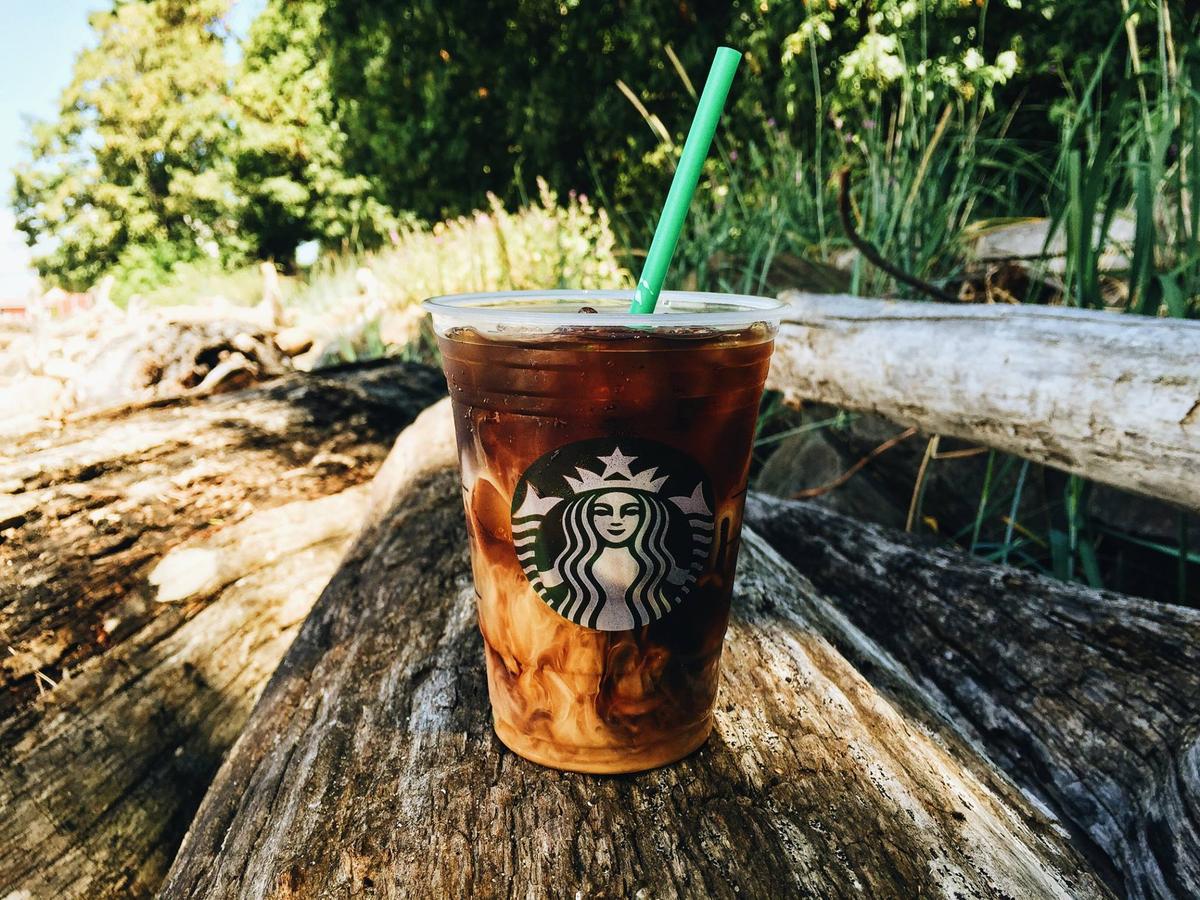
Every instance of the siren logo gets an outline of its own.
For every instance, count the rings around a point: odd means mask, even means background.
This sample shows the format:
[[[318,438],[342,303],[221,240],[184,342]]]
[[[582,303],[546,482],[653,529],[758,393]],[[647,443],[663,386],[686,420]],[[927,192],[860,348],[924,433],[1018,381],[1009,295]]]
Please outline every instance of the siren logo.
[[[589,440],[566,445],[538,459],[525,471],[516,488],[512,508],[512,532],[518,560],[535,591],[556,612],[581,626],[606,631],[630,630],[656,621],[684,602],[709,556],[713,538],[713,497],[708,480],[697,462],[674,448],[648,440],[625,438]]]

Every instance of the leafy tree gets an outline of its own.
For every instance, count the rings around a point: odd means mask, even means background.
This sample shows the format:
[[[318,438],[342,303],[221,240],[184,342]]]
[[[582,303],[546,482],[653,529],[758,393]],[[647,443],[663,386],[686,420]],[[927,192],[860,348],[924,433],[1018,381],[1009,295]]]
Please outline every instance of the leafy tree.
[[[223,20],[230,0],[117,0],[111,10],[93,14],[90,21],[99,41],[77,58],[72,79],[61,98],[59,119],[34,126],[30,160],[16,170],[14,198],[19,227],[40,250],[35,261],[42,274],[66,286],[83,289],[120,260],[129,247],[165,247],[160,256],[175,259],[236,252],[238,241],[229,147],[233,132],[233,109],[229,94],[229,72],[225,61]]]
[[[619,3],[570,0],[331,0],[326,22],[333,60],[332,87],[349,141],[348,163],[374,181],[386,202],[430,218],[465,211],[483,202],[487,190],[515,200],[542,175],[558,190],[622,183],[621,190],[645,206],[647,194],[659,199],[670,166],[643,166],[643,157],[655,149],[659,139],[615,84],[622,79],[675,135],[686,130],[694,104],[663,50],[670,43],[694,79],[702,79],[712,54],[737,12],[737,4],[707,0],[679,4],[640,0]],[[634,170],[636,177],[620,180],[619,173]]]
[[[237,105],[238,133],[234,148],[238,193],[242,197],[241,222],[259,257],[289,260],[297,244],[310,238],[357,247],[377,245],[397,223],[391,211],[374,197],[371,181],[363,175],[347,173],[343,157],[345,137],[335,118],[329,84],[329,61],[322,42],[321,17],[325,7],[323,0],[270,0],[249,31],[233,95]]]

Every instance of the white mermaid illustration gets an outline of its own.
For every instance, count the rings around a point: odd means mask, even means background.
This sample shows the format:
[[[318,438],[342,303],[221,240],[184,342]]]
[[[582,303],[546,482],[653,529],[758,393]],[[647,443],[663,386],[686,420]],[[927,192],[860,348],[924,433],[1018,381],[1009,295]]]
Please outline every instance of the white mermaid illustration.
[[[659,494],[669,477],[656,477],[657,466],[633,473],[630,466],[637,458],[624,455],[618,446],[611,455],[595,457],[604,467],[599,473],[580,465],[575,468],[578,477],[564,476],[572,497],[541,496],[533,482],[527,484],[524,502],[513,513],[513,531],[519,559],[536,591],[561,615],[583,626],[604,631],[622,631],[644,626],[666,615],[686,594],[706,558],[712,535],[712,514],[704,498],[703,485],[698,483],[690,496],[664,499]],[[552,548],[543,544],[539,555],[537,537],[548,512],[561,504]],[[670,531],[687,523],[691,539],[685,543],[690,558],[678,560],[671,549]],[[674,520],[668,502],[677,509]],[[674,546],[682,545],[677,534]]]

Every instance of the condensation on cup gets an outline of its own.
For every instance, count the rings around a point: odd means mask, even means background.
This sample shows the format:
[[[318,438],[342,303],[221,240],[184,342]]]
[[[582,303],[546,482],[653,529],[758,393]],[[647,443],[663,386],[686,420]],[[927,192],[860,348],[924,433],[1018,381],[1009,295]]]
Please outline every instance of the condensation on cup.
[[[460,295],[427,301],[441,349],[455,417],[475,587],[496,733],[505,746],[531,761],[560,769],[600,773],[636,772],[676,761],[701,746],[711,732],[756,418],[782,304],[763,298],[664,291],[654,315],[629,315],[630,293],[563,291]]]

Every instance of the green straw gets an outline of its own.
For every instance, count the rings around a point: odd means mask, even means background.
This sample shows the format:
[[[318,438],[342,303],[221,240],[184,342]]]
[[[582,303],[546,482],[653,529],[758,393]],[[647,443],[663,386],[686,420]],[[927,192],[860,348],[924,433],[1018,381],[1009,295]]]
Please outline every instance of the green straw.
[[[675,250],[682,227],[717,127],[720,116],[741,56],[741,52],[721,46],[716,53],[652,240],[630,309],[633,314],[653,313]]]

